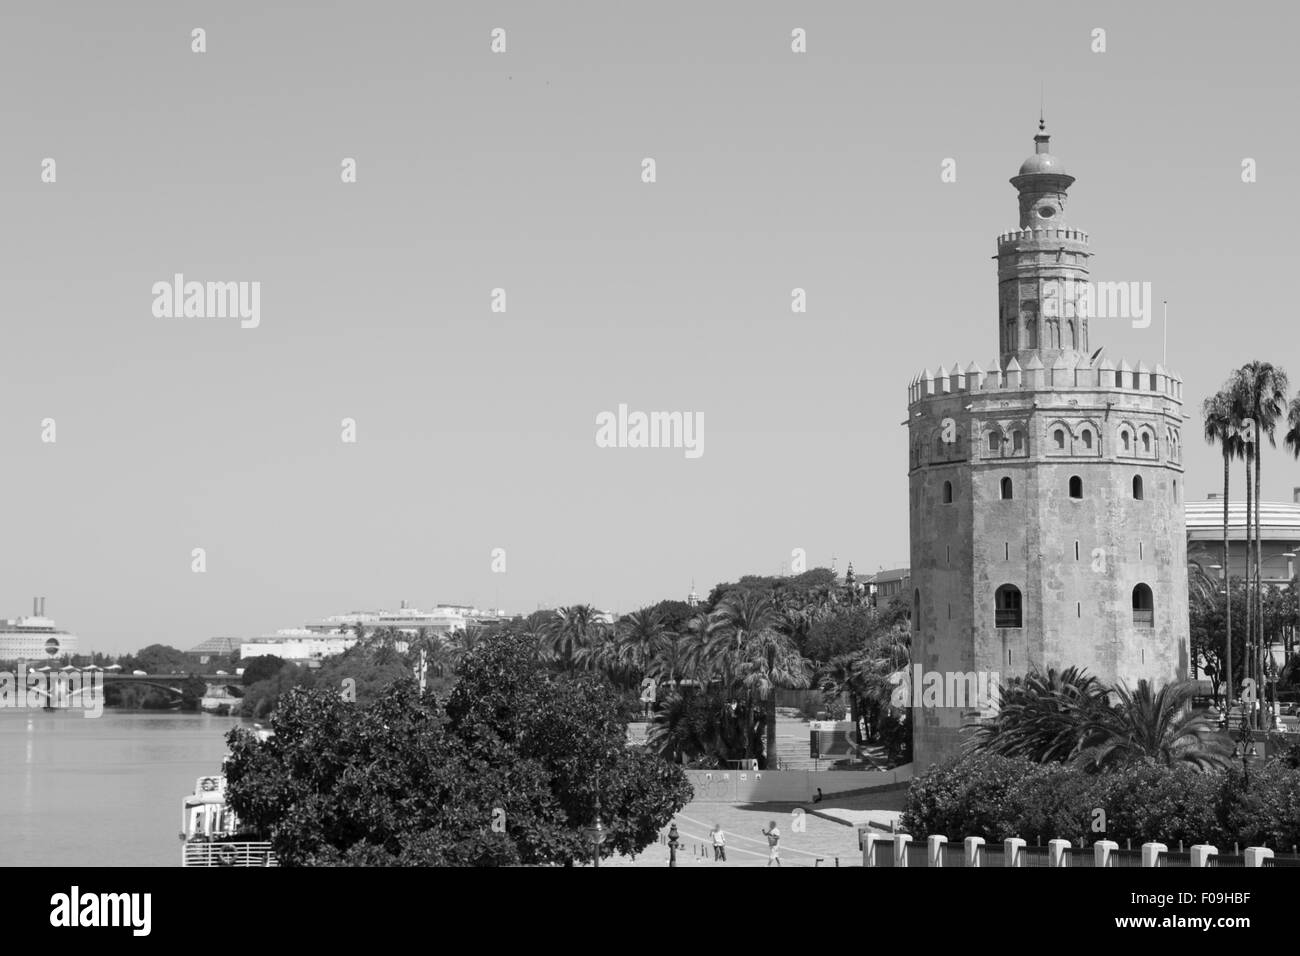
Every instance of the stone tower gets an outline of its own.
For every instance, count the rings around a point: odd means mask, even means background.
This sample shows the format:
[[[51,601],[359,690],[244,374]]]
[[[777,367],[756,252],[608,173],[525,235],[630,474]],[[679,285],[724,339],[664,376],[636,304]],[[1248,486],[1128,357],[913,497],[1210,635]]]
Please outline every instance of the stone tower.
[[[943,694],[912,702],[914,751],[917,770],[961,752],[962,726],[977,721],[985,702],[965,695],[977,674],[1002,682],[1035,669],[1083,667],[1106,683],[1185,678],[1190,656],[1181,452],[1182,380],[1164,367],[1103,358],[1089,336],[1103,320],[1092,316],[1097,290],[1089,282],[1090,239],[1067,221],[1068,188],[1075,181],[1049,151],[1049,137],[1040,121],[1035,151],[1010,181],[1019,194],[1019,228],[997,237],[999,358],[986,370],[974,362],[924,371],[909,385],[910,519],[914,667],[941,675]]]

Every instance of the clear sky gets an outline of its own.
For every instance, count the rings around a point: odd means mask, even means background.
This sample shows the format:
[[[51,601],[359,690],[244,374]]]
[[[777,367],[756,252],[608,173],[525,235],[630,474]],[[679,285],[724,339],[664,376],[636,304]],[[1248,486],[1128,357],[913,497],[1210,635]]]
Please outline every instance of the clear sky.
[[[8,3],[0,15],[1,138],[0,617],[29,613],[32,594],[88,648],[120,652],[158,641],[187,648],[212,635],[253,635],[352,609],[462,601],[517,610],[578,601],[620,611],[750,573],[777,573],[801,547],[811,566],[852,561],[861,573],[908,561],[906,385],[921,367],[990,361],[997,350],[995,236],[1017,225],[1016,193],[1007,181],[1031,152],[1042,88],[1053,151],[1076,178],[1067,218],[1091,234],[1094,279],[1151,282],[1155,299],[1169,299],[1168,364],[1183,375],[1189,415],[1235,366],[1258,357],[1286,366],[1300,385],[1300,338],[1291,286],[1298,254],[1296,4],[792,3],[530,3]],[[261,282],[261,321],[154,317],[151,286],[180,272],[189,280]],[[596,447],[595,416],[619,407],[703,414],[704,452]],[[1093,323],[1091,340],[1117,358],[1161,360],[1159,309],[1150,329]],[[1221,487],[1220,458],[1185,425],[1189,496]],[[1265,458],[1265,496],[1289,500],[1300,466],[1276,451]],[[807,290],[808,312],[791,313],[792,288]],[[807,53],[790,52],[792,29],[807,30]],[[340,182],[343,158],[357,160],[357,183]],[[506,289],[507,312],[490,312],[492,289]],[[191,53],[193,28],[206,29],[207,53]],[[494,27],[506,30],[507,53],[490,52]],[[341,419],[356,419],[357,442],[341,441]],[[1257,160],[1258,182],[1241,182],[1245,157]],[[192,573],[192,549],[206,549],[206,573]],[[44,158],[56,159],[57,182],[40,181]],[[641,182],[643,158],[656,160],[656,183]],[[957,160],[957,182],[940,181],[945,158]],[[1106,29],[1106,52],[1092,53],[1094,27]],[[506,572],[492,572],[492,549],[505,549]],[[56,443],[41,442],[45,418],[56,420]]]

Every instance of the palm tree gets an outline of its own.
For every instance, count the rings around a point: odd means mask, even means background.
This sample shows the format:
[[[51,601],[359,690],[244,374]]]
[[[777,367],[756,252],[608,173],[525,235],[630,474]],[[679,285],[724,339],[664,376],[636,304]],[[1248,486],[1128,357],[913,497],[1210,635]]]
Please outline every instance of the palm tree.
[[[572,670],[579,651],[588,646],[603,628],[603,624],[598,618],[598,613],[591,605],[576,605],[559,609],[545,625],[545,639],[547,648],[564,670]]]
[[[1050,669],[1045,673],[1034,671],[999,688],[999,703],[997,716],[977,727],[967,745],[969,749],[1026,758],[1039,762],[1065,761],[1074,757],[1086,743],[1088,726],[1099,711],[1106,709],[1106,689],[1096,677],[1088,674],[1085,669],[1071,667],[1060,672]]]
[[[1296,458],[1300,460],[1300,392],[1291,401],[1288,408],[1287,417],[1288,429],[1284,437],[1284,448],[1291,451]]]
[[[756,591],[743,591],[725,600],[720,610],[720,624],[705,654],[724,674],[724,687],[737,686],[745,690],[751,702],[763,702],[766,715],[766,759],[768,768],[775,768],[776,734],[776,688],[781,687],[801,688],[809,685],[810,668],[790,639],[777,629],[779,617],[769,596]]]
[[[777,716],[776,711],[777,688],[805,688],[809,686],[811,667],[788,637],[775,630],[765,630],[746,639],[741,649],[739,666],[737,670],[741,685],[748,691],[751,699],[763,702],[766,716],[766,764],[769,769],[776,769]]]
[[[1202,405],[1205,440],[1212,445],[1218,442],[1222,451],[1224,467],[1222,574],[1226,607],[1225,620],[1225,634],[1226,652],[1225,662],[1227,686],[1225,711],[1231,709],[1233,694],[1232,633],[1230,587],[1229,540],[1230,458],[1241,457],[1243,453],[1230,388],[1226,386],[1217,393],[1205,399]]]
[[[1261,435],[1267,436],[1271,447],[1276,447],[1276,426],[1286,407],[1289,386],[1287,373],[1281,368],[1266,362],[1254,361],[1243,367],[1238,374],[1243,390],[1248,415],[1256,421],[1256,437],[1254,461],[1254,539],[1255,551],[1254,582],[1258,627],[1256,646],[1256,675],[1263,687],[1264,621],[1262,578],[1262,551],[1260,506],[1261,492],[1262,449],[1257,439]]]
[[[622,632],[618,640],[620,662],[643,674],[648,672],[656,660],[660,659],[670,642],[663,612],[653,607],[646,607],[626,615],[619,622]]]
[[[1114,706],[1095,710],[1086,728],[1087,745],[1081,748],[1075,760],[1086,769],[1099,769],[1139,760],[1148,760],[1167,765],[1187,762],[1201,769],[1224,769],[1229,763],[1226,739],[1204,712],[1191,710],[1190,704],[1197,690],[1191,681],[1169,682],[1156,691],[1144,678],[1131,693],[1124,683],[1112,691],[1118,698]]]

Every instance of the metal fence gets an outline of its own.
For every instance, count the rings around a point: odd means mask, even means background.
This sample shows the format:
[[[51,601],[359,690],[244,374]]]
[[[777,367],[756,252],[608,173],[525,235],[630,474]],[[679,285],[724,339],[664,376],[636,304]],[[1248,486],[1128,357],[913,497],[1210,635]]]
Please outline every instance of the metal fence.
[[[278,865],[270,842],[258,842],[240,842],[218,843],[196,842],[184,844],[182,867],[265,867]]]

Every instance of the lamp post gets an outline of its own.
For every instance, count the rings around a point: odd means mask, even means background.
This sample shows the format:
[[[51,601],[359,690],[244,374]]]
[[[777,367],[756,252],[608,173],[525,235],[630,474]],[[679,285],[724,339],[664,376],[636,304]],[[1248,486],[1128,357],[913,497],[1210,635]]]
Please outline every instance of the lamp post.
[[[595,868],[599,867],[601,845],[605,842],[606,835],[600,815],[600,796],[599,787],[597,783],[596,802],[596,812],[594,825],[584,829],[584,835],[592,842],[593,864]]]
[[[675,821],[672,821],[668,835],[668,844],[670,852],[669,868],[676,868],[676,854],[678,847],[678,841],[679,835]]]
[[[1250,729],[1247,714],[1243,709],[1241,721],[1231,759],[1241,758],[1243,764],[1244,784],[1245,791],[1249,791],[1249,759],[1258,756]]]

